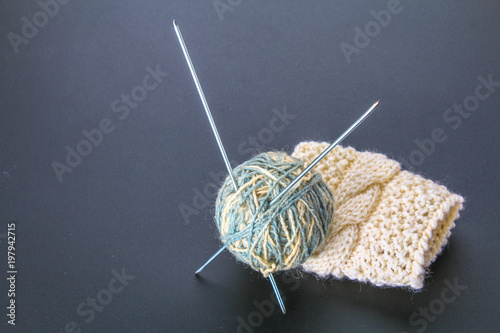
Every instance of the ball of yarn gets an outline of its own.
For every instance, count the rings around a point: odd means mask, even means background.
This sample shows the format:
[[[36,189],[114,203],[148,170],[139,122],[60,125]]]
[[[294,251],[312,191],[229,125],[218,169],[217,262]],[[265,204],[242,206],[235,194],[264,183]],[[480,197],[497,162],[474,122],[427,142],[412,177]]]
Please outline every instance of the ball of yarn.
[[[255,270],[260,271],[266,278],[270,273],[294,268],[303,263],[325,240],[329,226],[333,219],[333,195],[319,173],[311,171],[304,176],[295,188],[287,192],[276,203],[270,204],[300,173],[305,168],[303,162],[282,152],[269,152],[258,155],[235,168],[233,172],[238,188],[236,189],[228,176],[219,191],[216,203],[215,220],[220,233],[220,238],[227,248],[239,260],[247,264]]]

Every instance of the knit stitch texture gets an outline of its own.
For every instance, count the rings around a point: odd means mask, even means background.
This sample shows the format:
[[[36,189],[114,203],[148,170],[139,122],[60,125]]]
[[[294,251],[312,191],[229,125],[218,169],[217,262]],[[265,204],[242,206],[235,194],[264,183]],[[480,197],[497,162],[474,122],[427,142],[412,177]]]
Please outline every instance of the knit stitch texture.
[[[381,286],[422,288],[426,270],[445,246],[461,210],[464,199],[459,195],[451,193],[444,187],[413,173],[401,171],[399,163],[381,154],[366,152],[359,152],[350,147],[345,148],[338,146],[316,165],[315,170],[321,173],[334,196],[334,219],[328,230],[326,241],[305,262],[302,267],[305,271],[314,273],[322,277],[348,278]],[[303,142],[296,146],[292,156],[299,158],[307,165],[327,147],[329,143]]]

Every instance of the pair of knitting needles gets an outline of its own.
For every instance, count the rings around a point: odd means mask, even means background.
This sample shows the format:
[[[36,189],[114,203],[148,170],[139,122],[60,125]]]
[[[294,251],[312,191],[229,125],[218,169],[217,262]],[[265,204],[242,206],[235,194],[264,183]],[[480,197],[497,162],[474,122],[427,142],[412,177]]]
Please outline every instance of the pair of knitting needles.
[[[218,132],[200,83],[183,38],[177,22],[173,20],[174,28],[183,52],[204,108],[219,148],[230,177],[236,192],[238,188],[233,171],[226,153]],[[300,180],[322,159],[336,146],[341,142],[364,121],[379,104],[381,102],[377,101],[354,123],[336,140],[328,147],[312,162],[276,197],[271,201],[270,205],[274,204],[287,192],[295,188]],[[269,279],[283,314],[287,312],[278,288],[272,273],[269,273]],[[199,273],[227,248],[224,245],[204,264],[195,272],[196,276]]]

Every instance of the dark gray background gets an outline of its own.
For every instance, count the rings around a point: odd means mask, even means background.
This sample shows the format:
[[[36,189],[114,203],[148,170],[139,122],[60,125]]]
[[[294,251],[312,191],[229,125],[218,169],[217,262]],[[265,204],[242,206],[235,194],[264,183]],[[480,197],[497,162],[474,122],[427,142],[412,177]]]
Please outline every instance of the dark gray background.
[[[354,45],[355,30],[374,20],[371,11],[387,10],[388,1],[290,1],[284,2],[221,0],[226,11],[218,15],[213,1],[74,1],[59,5],[59,11],[16,53],[7,36],[10,32],[20,35],[25,16],[30,22],[41,8],[37,1],[6,1],[0,7],[1,78],[0,83],[0,268],[1,331],[32,332],[63,332],[67,322],[76,322],[84,332],[229,332],[242,331],[330,332],[339,331],[414,332],[499,331],[499,210],[500,86],[461,124],[444,120],[446,110],[474,95],[479,76],[500,82],[500,1],[402,1],[390,22],[348,61],[339,46],[344,42]],[[287,315],[282,315],[275,304],[270,314],[258,314],[255,303],[266,303],[272,291],[269,282],[224,253],[196,279],[193,272],[220,247],[212,216],[213,196],[194,209],[197,191],[216,191],[210,174],[224,172],[224,166],[174,32],[171,19],[175,18],[179,23],[230,159],[239,164],[252,154],[238,147],[268,128],[275,108],[296,116],[262,145],[262,150],[281,149],[289,152],[302,140],[332,141],[378,98],[382,103],[375,113],[343,143],[359,150],[378,151],[400,161],[418,158],[416,141],[429,139],[433,130],[440,127],[448,138],[435,146],[435,152],[406,168],[441,183],[467,200],[447,247],[431,267],[422,292],[379,288],[351,281],[320,281],[306,274],[298,280],[280,273],[275,277],[286,299]],[[106,117],[116,126],[71,173],[65,173],[60,183],[51,165],[54,161],[65,163],[66,145],[75,149],[79,142]],[[111,109],[112,102],[141,84],[148,66],[157,67],[170,74],[122,121]],[[17,327],[6,326],[7,287],[6,279],[7,223],[17,222]],[[95,317],[77,315],[78,305],[107,288],[116,269],[134,277]],[[443,303],[440,298],[448,282],[465,286],[451,303]],[[180,209],[189,206],[198,213],[184,219]],[[433,306],[427,317],[420,313]]]

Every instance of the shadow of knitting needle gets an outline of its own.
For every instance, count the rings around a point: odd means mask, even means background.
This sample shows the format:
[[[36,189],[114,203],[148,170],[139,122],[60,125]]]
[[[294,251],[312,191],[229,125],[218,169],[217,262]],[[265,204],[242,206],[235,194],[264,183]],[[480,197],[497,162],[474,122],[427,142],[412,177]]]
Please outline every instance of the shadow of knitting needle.
[[[378,99],[362,116],[358,119],[339,137],[328,147],[312,162],[277,196],[270,202],[270,206],[274,204],[287,192],[293,188],[297,186],[299,181],[336,146],[341,142],[369,116],[380,103]],[[226,247],[224,246],[216,252],[206,263],[197,270],[195,274],[197,274],[200,272],[220,254]]]
[[[203,91],[187,49],[177,22],[173,19],[173,25],[184,55],[191,73],[201,100],[215,137],[227,169],[236,192],[238,187],[228,158],[218,132]],[[269,279],[282,311],[284,315],[286,313],[286,309],[278,288],[272,274],[269,274]],[[195,272],[196,276],[200,272],[224,250],[227,246],[224,246],[216,252],[206,263]]]

